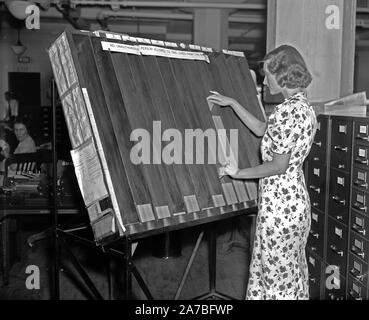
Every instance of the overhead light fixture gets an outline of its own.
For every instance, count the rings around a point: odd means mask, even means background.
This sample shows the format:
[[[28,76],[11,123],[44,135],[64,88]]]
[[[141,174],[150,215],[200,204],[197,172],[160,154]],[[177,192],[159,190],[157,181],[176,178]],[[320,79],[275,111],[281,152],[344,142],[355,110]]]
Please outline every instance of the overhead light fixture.
[[[22,44],[20,40],[20,26],[18,29],[18,39],[16,44],[11,46],[11,48],[15,55],[20,56],[27,50],[27,47]]]
[[[16,18],[20,20],[22,20],[26,19],[29,14],[26,13],[27,6],[34,5],[34,3],[30,1],[18,0],[8,0],[5,2],[8,9],[12,15]]]

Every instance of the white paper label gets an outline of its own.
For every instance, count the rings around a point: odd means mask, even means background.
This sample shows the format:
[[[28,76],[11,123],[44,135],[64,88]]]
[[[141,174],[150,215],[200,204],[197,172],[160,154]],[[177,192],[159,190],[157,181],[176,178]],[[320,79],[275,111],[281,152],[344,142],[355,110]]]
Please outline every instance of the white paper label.
[[[318,222],[318,214],[314,213],[312,213],[312,219],[317,222]]]
[[[195,50],[201,50],[201,47],[199,45],[195,45],[191,44],[189,45],[190,49]]]
[[[337,184],[344,186],[344,178],[340,177],[337,177]]]
[[[207,61],[205,62],[210,63],[208,56],[201,52],[181,51],[167,48],[151,46],[140,45],[139,47],[142,55],[158,56],[181,59],[194,60]]]
[[[120,40],[122,39],[121,36],[122,35],[110,33],[106,33],[106,38],[111,39],[115,39]]]
[[[346,133],[346,125],[340,125],[339,128],[339,133]]]
[[[321,123],[319,122],[317,122],[317,130],[319,130],[320,132],[321,128]]]
[[[359,171],[357,175],[359,180],[361,180],[365,181],[366,180],[365,175],[365,173]]]
[[[141,43],[150,44],[151,44],[151,40],[149,39],[144,38],[136,37],[137,42]]]
[[[137,38],[135,37],[133,37],[129,36],[127,40],[133,42],[138,42]]]
[[[320,169],[314,168],[313,170],[313,174],[319,177],[320,175]]]
[[[213,52],[213,49],[209,47],[201,47],[201,50],[205,52]]]
[[[108,51],[124,53],[131,54],[140,55],[140,50],[138,46],[134,46],[125,44],[102,41],[101,43],[104,51]]]
[[[75,172],[82,195],[85,202],[86,206],[89,206],[96,201],[100,200],[108,196],[108,192],[105,186],[103,175],[103,171],[101,167],[98,155],[93,143],[93,139],[90,139],[80,147],[71,151],[71,155],[73,160]]]
[[[363,243],[360,241],[356,239],[355,240],[354,242],[355,246],[356,247],[362,250],[363,248]]]
[[[358,202],[362,204],[366,203],[365,202],[365,196],[358,194],[357,195],[357,200],[356,198],[357,202]]]
[[[175,43],[171,42],[164,42],[165,46],[170,47],[178,48],[177,47],[179,46]]]
[[[362,227],[363,225],[363,219],[356,217],[355,220],[355,222],[357,225]]]
[[[365,159],[366,155],[366,150],[364,149],[359,149],[359,155],[360,157],[364,157]]]
[[[360,126],[359,130],[361,134],[367,134],[367,126]]]
[[[335,228],[335,234],[339,236],[341,239],[342,237],[342,229],[340,229],[336,227]]]
[[[354,268],[360,272],[361,274],[362,270],[362,265],[358,263],[355,261],[354,262]]]
[[[227,50],[223,49],[222,52],[225,54],[236,56],[241,57],[245,57],[244,53],[239,51],[235,51]]]
[[[315,259],[314,258],[310,256],[309,259],[310,264],[314,266],[315,266]]]
[[[158,40],[151,40],[151,44],[156,45],[165,46],[165,45],[164,41]]]

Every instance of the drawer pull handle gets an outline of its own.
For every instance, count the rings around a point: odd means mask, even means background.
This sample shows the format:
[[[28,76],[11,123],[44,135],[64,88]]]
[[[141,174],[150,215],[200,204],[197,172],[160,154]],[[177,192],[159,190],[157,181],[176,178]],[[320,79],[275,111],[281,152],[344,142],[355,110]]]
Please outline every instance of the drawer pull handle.
[[[321,159],[318,157],[314,157],[313,160],[315,161],[319,161]]]
[[[350,274],[355,277],[356,280],[362,281],[364,279],[365,275],[359,274],[358,275],[358,271],[356,269],[352,268],[350,271]]]
[[[356,296],[354,292],[351,290],[350,289],[349,294],[354,300],[356,300],[361,301],[362,299],[362,297],[360,296]]]
[[[352,226],[352,230],[353,230],[360,234],[364,236],[366,235],[366,230],[359,226],[355,223]]]
[[[320,204],[315,202],[312,204],[314,207],[318,207],[319,205]]]
[[[357,135],[356,138],[361,140],[368,141],[369,141],[369,137],[367,136]]]
[[[345,165],[343,164],[338,164],[338,169],[345,169]]]
[[[334,150],[345,152],[349,151],[348,150],[348,148],[347,147],[335,146],[334,145]]]
[[[332,196],[332,199],[338,203],[343,204],[341,205],[346,205],[346,201],[345,200],[341,200],[338,196]]]
[[[367,208],[366,206],[362,206],[357,203],[355,203],[354,205],[353,203],[353,208],[363,212],[365,213],[367,212]]]
[[[319,234],[314,232],[313,230],[310,230],[310,235],[315,238],[318,239],[319,239]]]
[[[367,165],[369,164],[368,161],[368,159],[364,160],[359,160],[361,159],[357,158],[356,157],[355,162],[360,164]]]
[[[340,256],[343,257],[344,253],[342,250],[338,250],[336,246],[334,245],[330,245],[330,249],[335,253]]]
[[[317,252],[317,247],[310,247],[311,250],[315,252],[316,250]]]
[[[360,187],[364,188],[368,188],[368,184],[367,183],[363,183],[357,180],[357,181],[354,182],[354,185]]]
[[[310,277],[309,276],[309,281],[315,284],[316,282],[316,278]]]
[[[343,216],[336,216],[336,219],[340,221],[344,220],[343,219]]]
[[[313,142],[313,144],[319,147],[323,146],[322,145],[322,142]]]
[[[310,185],[309,188],[315,192],[319,194],[320,194],[320,188],[317,187],[313,185]]]
[[[358,251],[356,247],[354,246],[352,246],[351,249],[352,252],[356,255],[363,259],[365,258],[365,256],[364,252]]]

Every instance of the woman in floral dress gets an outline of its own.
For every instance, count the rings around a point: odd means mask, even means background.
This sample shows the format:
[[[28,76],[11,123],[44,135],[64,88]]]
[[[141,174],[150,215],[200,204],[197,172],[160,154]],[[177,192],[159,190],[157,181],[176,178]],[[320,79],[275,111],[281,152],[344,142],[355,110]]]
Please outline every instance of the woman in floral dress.
[[[209,101],[222,106],[230,106],[250,130],[258,136],[262,137],[261,150],[263,163],[257,167],[241,169],[235,168],[228,165],[220,169],[220,175],[228,175],[236,179],[252,179],[259,178],[259,197],[257,222],[246,299],[261,300],[283,299],[288,300],[304,300],[309,299],[308,286],[308,270],[305,252],[305,248],[310,229],[311,220],[310,201],[304,178],[302,167],[305,159],[309,153],[316,131],[316,116],[308,101],[305,90],[311,82],[312,78],[300,53],[291,46],[283,45],[272,51],[265,56],[263,69],[265,74],[264,84],[269,87],[271,94],[282,93],[285,99],[283,103],[275,107],[266,124],[257,119],[232,98],[215,93],[208,97]]]

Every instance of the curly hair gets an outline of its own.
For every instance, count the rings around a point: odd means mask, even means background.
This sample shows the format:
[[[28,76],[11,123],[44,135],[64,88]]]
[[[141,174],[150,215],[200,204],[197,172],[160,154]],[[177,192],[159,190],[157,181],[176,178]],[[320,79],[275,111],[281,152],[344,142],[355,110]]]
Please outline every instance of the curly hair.
[[[267,69],[271,74],[276,76],[277,83],[281,88],[285,87],[289,89],[303,88],[307,88],[312,81],[312,77],[301,54],[294,47],[287,45],[282,45],[268,53],[263,60],[263,62],[268,64],[266,65]]]

